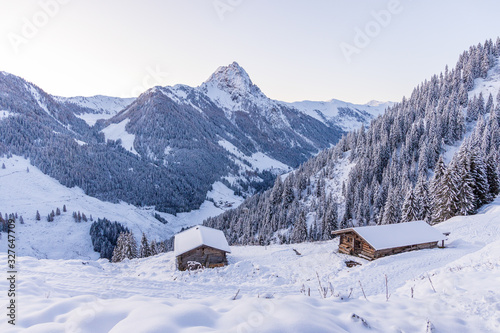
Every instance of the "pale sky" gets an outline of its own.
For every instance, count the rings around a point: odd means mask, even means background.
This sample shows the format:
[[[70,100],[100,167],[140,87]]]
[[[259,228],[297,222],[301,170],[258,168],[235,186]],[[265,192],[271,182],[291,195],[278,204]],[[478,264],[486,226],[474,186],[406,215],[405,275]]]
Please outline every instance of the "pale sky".
[[[152,86],[182,84],[198,86],[219,67],[237,61],[268,97],[285,101],[338,99],[356,103],[365,103],[370,100],[399,101],[404,95],[408,96],[416,85],[443,70],[447,63],[452,68],[463,50],[488,38],[495,40],[500,34],[500,0],[457,1],[339,0],[144,0],[140,1],[124,0],[0,0],[0,70],[20,76],[36,84],[49,93],[64,96],[89,96],[98,94],[123,97],[136,96]]]

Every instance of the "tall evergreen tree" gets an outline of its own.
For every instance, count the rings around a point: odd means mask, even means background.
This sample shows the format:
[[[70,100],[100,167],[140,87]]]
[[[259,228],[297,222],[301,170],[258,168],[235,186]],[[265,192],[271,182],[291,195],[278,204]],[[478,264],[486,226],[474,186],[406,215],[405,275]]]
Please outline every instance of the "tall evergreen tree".
[[[138,257],[137,244],[133,235],[133,233],[129,232],[128,233],[122,232],[119,236],[113,254],[111,261],[114,262],[120,262],[126,258],[131,259]]]
[[[421,174],[418,179],[415,187],[414,192],[416,203],[417,212],[416,213],[416,220],[423,220],[429,223],[431,220],[432,215],[431,214],[431,204],[430,195],[427,183],[425,179],[425,175]]]
[[[470,173],[473,180],[472,188],[475,198],[475,208],[477,209],[483,205],[483,204],[488,203],[489,194],[488,181],[486,171],[486,165],[482,156],[481,152],[476,149],[472,148],[470,156]]]
[[[489,193],[488,201],[492,201],[500,192],[500,187],[498,169],[498,152],[491,152],[486,161],[486,174],[488,183]]]
[[[151,254],[151,252],[147,238],[144,232],[142,235],[139,253],[139,257],[141,258],[145,258],[150,256]]]
[[[453,161],[451,163],[450,168],[455,176],[456,182],[457,201],[456,206],[456,214],[461,215],[468,215],[474,213],[475,203],[475,198],[472,187],[473,185],[473,180],[470,173],[469,158],[468,142],[464,142],[459,151],[454,157]]]
[[[112,255],[111,262],[115,263],[117,262],[121,262],[124,258],[125,248],[127,240],[127,234],[129,233],[121,232],[118,237],[117,242]]]
[[[294,223],[291,238],[291,242],[296,243],[303,242],[307,240],[307,230],[306,217],[304,211],[301,211],[298,216],[296,222]]]
[[[407,193],[403,204],[402,211],[401,221],[403,222],[407,222],[414,221],[419,219],[417,206],[418,202],[415,197],[413,188],[410,188]]]
[[[386,203],[384,207],[384,212],[382,218],[381,224],[394,224],[400,222],[400,214],[401,214],[398,210],[398,202],[399,198],[394,188],[390,188],[390,189]]]
[[[326,240],[328,240],[332,238],[332,232],[338,229],[338,206],[336,202],[331,202],[328,207],[325,214],[324,215],[322,223],[322,235],[321,239]]]
[[[158,245],[156,241],[156,240],[153,239],[151,242],[149,248],[150,246],[150,255],[153,256],[157,255],[159,253],[158,249]]]

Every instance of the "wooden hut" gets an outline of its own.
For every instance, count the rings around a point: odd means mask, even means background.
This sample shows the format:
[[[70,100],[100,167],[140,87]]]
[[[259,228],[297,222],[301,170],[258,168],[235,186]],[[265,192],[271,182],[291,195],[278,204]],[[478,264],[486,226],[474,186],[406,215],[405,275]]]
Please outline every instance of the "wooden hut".
[[[444,248],[445,235],[429,225],[424,221],[415,221],[406,223],[348,228],[332,232],[333,235],[340,235],[339,248],[339,252],[358,256],[365,259],[371,260],[389,255],[413,250],[437,247],[439,241]]]
[[[231,252],[227,241],[222,231],[199,225],[175,235],[174,246],[174,253],[176,257],[177,267],[180,270],[192,269],[201,266],[209,268],[227,265],[227,259],[226,254]]]

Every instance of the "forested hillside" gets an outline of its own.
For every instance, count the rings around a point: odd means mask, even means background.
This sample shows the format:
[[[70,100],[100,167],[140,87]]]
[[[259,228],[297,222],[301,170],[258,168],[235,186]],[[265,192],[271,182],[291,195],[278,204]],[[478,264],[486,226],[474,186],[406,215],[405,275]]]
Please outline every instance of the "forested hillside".
[[[479,207],[491,201],[499,192],[498,178],[500,137],[499,123],[500,119],[500,38],[495,42],[489,41],[471,47],[460,56],[455,68],[433,76],[415,88],[410,97],[390,107],[384,115],[371,122],[369,128],[363,128],[346,134],[335,147],[322,152],[282,179],[278,177],[273,188],[246,200],[240,207],[205,221],[206,225],[224,230],[231,244],[282,242],[297,242],[330,238],[330,231],[352,225],[383,224],[420,220],[437,223],[456,215],[474,214]]]
[[[199,87],[179,85],[172,87],[153,87],[134,99],[124,99],[101,96],[89,98],[64,98],[51,96],[35,85],[8,73],[0,72],[0,155],[17,155],[26,157],[43,172],[68,187],[79,186],[86,194],[111,202],[123,201],[138,206],[154,206],[156,210],[174,214],[198,209],[205,200],[214,183],[221,181],[242,196],[249,196],[271,186],[276,175],[290,170],[320,151],[336,143],[344,132],[341,125],[344,119],[351,127],[366,123],[374,116],[369,111],[380,112],[380,108],[342,105],[343,113],[328,121],[316,118],[285,103],[267,98],[237,63],[221,67]]]

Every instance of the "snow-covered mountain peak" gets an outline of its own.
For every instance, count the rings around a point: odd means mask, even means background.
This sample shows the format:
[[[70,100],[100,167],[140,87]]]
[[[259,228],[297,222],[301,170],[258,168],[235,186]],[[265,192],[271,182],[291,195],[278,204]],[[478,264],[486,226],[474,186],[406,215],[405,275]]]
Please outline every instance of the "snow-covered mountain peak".
[[[234,62],[227,66],[221,66],[198,88],[212,100],[225,109],[234,111],[238,110],[243,111],[249,106],[248,102],[255,105],[263,106],[263,104],[268,104],[269,100],[251,80],[248,74],[237,62]]]
[[[248,74],[237,62],[233,62],[233,63],[227,66],[221,66],[210,76],[208,80],[203,83],[201,87],[210,86],[214,86],[221,90],[223,90],[230,93],[235,91],[241,94],[249,93],[253,84]]]

